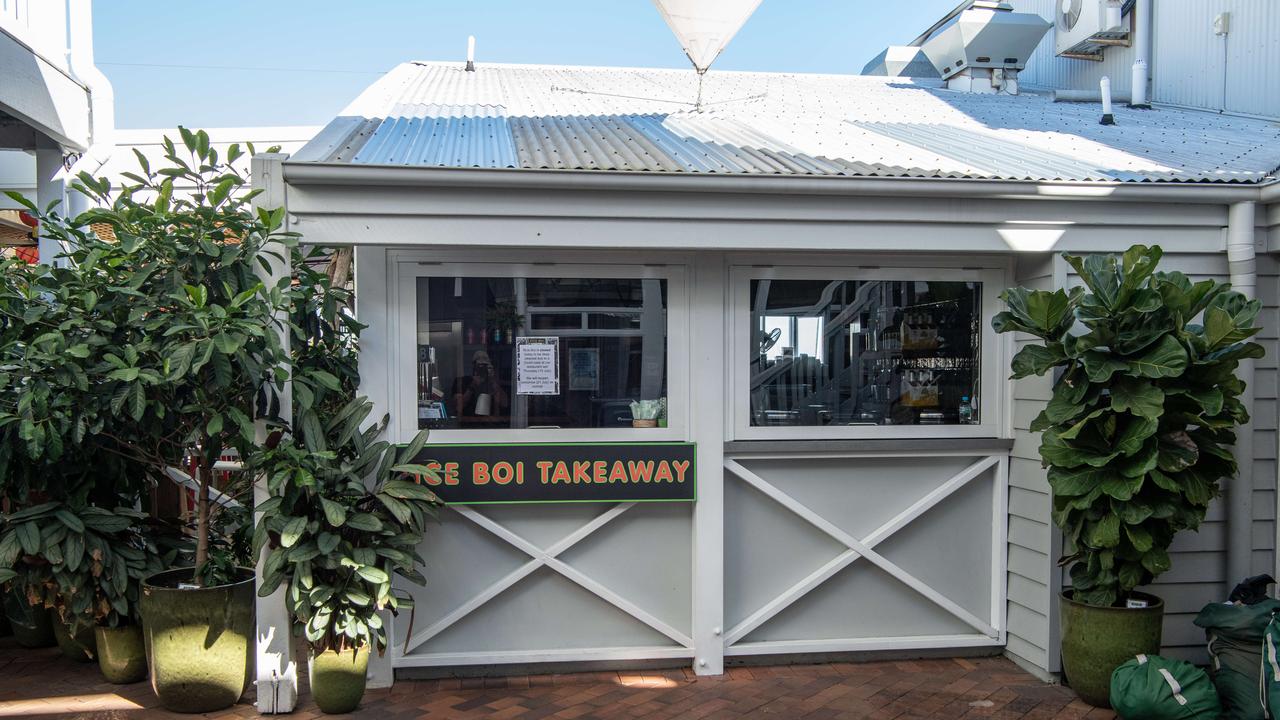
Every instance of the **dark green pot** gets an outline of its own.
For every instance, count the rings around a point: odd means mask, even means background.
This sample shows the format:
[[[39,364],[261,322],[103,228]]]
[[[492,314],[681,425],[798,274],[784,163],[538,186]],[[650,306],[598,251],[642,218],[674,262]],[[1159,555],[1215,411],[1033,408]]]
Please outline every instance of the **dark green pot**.
[[[96,657],[96,644],[93,626],[84,626],[73,634],[68,625],[62,622],[55,614],[52,618],[53,624],[53,631],[56,642],[64,656],[74,661],[87,663],[93,661]]]
[[[1086,702],[1096,707],[1109,708],[1110,676],[1119,665],[1139,654],[1156,655],[1160,652],[1164,606],[1159,598],[1149,594],[1133,592],[1131,598],[1147,600],[1148,608],[1135,609],[1091,606],[1073,600],[1069,589],[1061,594],[1061,650],[1063,670],[1067,684]]]
[[[104,678],[109,682],[115,684],[127,684],[139,682],[147,677],[147,663],[142,628],[136,624],[116,628],[96,627],[94,629],[99,667]]]
[[[309,680],[312,697],[321,711],[330,714],[342,714],[351,712],[358,707],[365,691],[370,647],[366,645],[357,650],[331,651],[311,655],[308,666]]]
[[[4,599],[5,615],[8,620],[15,639],[20,646],[27,648],[40,648],[53,646],[56,641],[54,635],[50,611],[42,607],[38,608],[28,604],[23,596],[16,592],[9,592]]]
[[[177,589],[178,582],[189,582],[193,576],[192,568],[165,571],[150,577],[143,584],[140,608],[152,688],[163,706],[170,711],[192,713],[209,712],[233,706],[248,687],[253,671],[255,616],[253,569],[238,569],[239,580],[229,585],[197,589]]]

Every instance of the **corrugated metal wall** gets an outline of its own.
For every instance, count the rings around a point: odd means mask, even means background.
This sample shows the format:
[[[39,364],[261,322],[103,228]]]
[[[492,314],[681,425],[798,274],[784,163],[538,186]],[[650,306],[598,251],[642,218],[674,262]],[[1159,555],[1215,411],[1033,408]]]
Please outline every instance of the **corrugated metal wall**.
[[[1272,117],[1280,116],[1280,4],[1272,0],[1179,0],[1175,7],[1167,1],[1158,4],[1154,19],[1153,100],[1166,103]],[[1230,33],[1225,36],[1214,35],[1212,25],[1214,18],[1222,12],[1230,13]]]
[[[1155,0],[1153,27],[1152,98],[1154,102],[1267,117],[1280,117],[1280,2],[1268,0]],[[1133,48],[1116,47],[1106,50],[1103,62],[1058,58],[1054,53],[1054,30],[1049,31],[1043,39],[1020,77],[1025,86],[1043,88],[1096,89],[1103,74],[1110,77],[1115,94],[1128,95]],[[1017,11],[1034,12],[1053,22],[1057,0],[1011,0]],[[1230,14],[1230,33],[1224,37],[1213,34],[1213,19],[1223,12]]]

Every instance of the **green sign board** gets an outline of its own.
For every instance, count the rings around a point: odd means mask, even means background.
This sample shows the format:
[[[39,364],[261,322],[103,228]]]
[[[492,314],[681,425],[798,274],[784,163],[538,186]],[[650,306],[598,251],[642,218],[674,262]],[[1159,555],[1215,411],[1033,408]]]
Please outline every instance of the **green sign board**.
[[[428,444],[412,462],[435,469],[438,477],[420,479],[448,504],[607,502],[688,502],[696,500],[695,446],[691,442],[650,443],[527,443],[505,444]]]

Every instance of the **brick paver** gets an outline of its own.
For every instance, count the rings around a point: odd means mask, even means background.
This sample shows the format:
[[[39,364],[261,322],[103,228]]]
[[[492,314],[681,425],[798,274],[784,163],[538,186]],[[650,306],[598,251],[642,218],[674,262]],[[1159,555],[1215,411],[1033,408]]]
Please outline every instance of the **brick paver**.
[[[490,678],[402,681],[389,690],[370,690],[356,716],[372,719],[448,718],[452,720],[619,719],[629,718],[699,720],[758,718],[821,720],[948,718],[978,718],[1039,720],[1115,718],[1113,714],[1083,705],[1067,688],[1043,684],[1001,657],[804,665],[732,667],[722,678],[698,678],[689,671],[601,672]],[[157,709],[147,682],[118,687],[102,682],[95,665],[69,662],[54,649],[24,650],[0,640],[0,717],[61,717],[146,720],[179,716]],[[309,720],[321,715],[305,694],[292,719]],[[257,715],[248,702],[208,717],[241,718]]]

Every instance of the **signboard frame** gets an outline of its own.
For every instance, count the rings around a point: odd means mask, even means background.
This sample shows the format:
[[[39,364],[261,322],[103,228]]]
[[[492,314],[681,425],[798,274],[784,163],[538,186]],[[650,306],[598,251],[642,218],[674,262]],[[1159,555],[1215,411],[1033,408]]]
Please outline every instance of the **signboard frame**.
[[[466,451],[493,451],[488,466],[489,470],[502,461],[501,448],[541,448],[553,450],[579,448],[623,448],[627,450],[642,451],[647,448],[660,449],[678,448],[677,452],[668,455],[680,454],[681,458],[659,457],[656,461],[676,462],[687,460],[688,485],[672,483],[625,483],[632,487],[661,487],[668,484],[673,489],[689,487],[688,493],[674,493],[669,497],[649,497],[617,495],[593,498],[555,498],[473,499],[451,500],[444,496],[450,493],[440,491],[440,485],[427,485],[431,490],[439,495],[446,505],[516,505],[602,503],[695,503],[698,499],[697,480],[696,443],[688,441],[613,442],[570,441],[564,442],[451,443],[426,444],[412,462],[418,464],[441,463],[442,457],[438,450],[459,449]],[[504,486],[543,488],[549,484],[535,480],[526,485],[518,483],[497,483]],[[615,484],[593,482],[574,485],[611,487]],[[476,487],[474,483],[459,483],[455,487]],[[567,454],[552,452],[547,457]],[[451,462],[445,455],[442,462]]]

